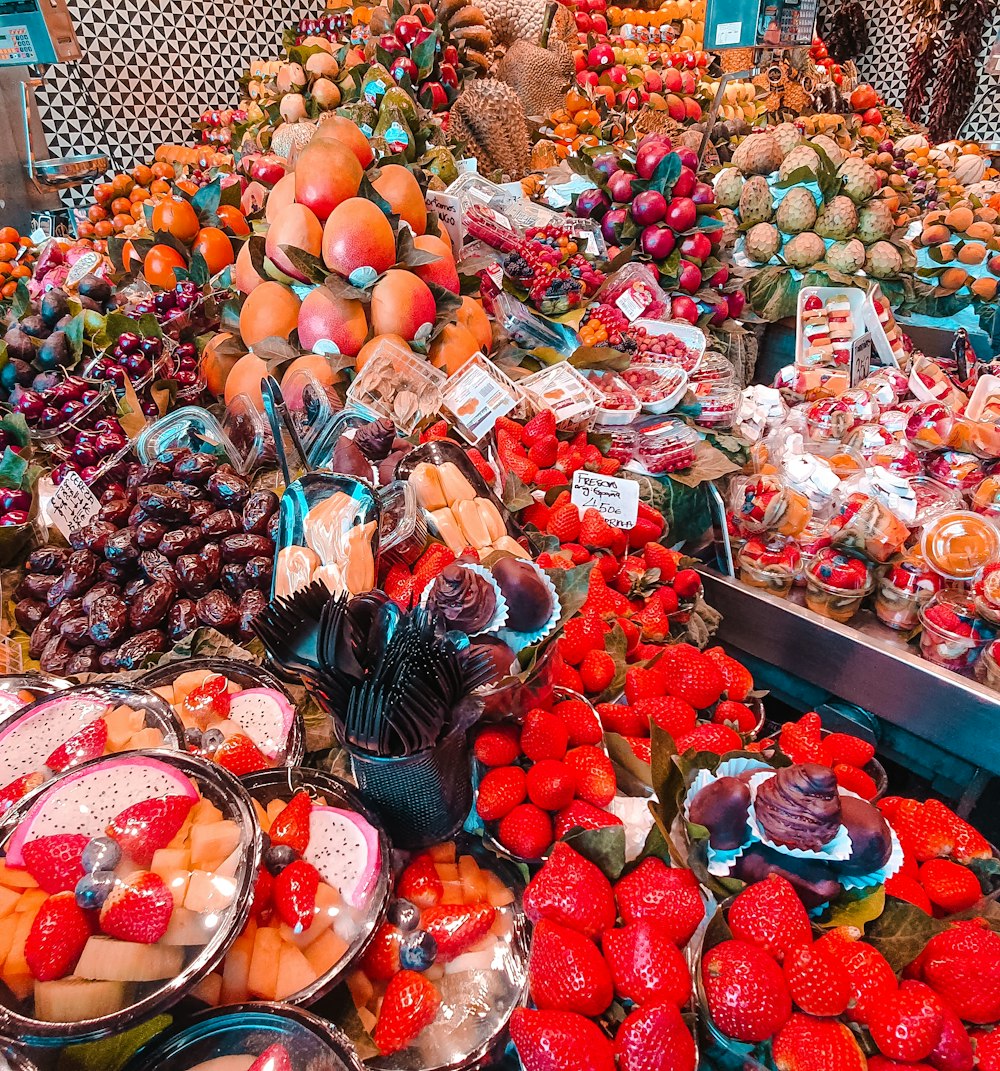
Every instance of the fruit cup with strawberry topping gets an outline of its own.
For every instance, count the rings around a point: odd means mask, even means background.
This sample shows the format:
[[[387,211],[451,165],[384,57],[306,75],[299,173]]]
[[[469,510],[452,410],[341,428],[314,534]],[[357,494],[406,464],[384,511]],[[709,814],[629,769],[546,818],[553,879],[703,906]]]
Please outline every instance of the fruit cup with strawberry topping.
[[[111,756],[62,775],[11,811],[1,827],[0,899],[9,909],[0,921],[0,947],[6,950],[0,976],[5,985],[0,1012],[5,1032],[34,1043],[57,1045],[118,1034],[137,1020],[161,1012],[188,994],[218,962],[246,917],[260,860],[261,842],[249,799],[236,780],[201,758],[160,751]]]
[[[982,460],[974,455],[954,450],[941,450],[933,452],[929,457],[926,466],[926,474],[936,481],[967,496],[971,496],[985,477],[985,473]]]
[[[818,551],[806,570],[805,604],[816,613],[842,623],[847,622],[856,614],[872,585],[870,569],[866,562],[833,547]]]
[[[880,621],[888,627],[900,631],[911,631],[919,625],[920,610],[942,587],[942,579],[918,553],[912,553],[890,563],[877,582],[874,599],[874,609]]]
[[[878,498],[856,491],[843,500],[839,513],[829,522],[829,529],[835,545],[880,563],[886,562],[905,545],[910,535],[909,528]]]
[[[821,442],[842,439],[856,421],[851,408],[848,403],[841,398],[823,398],[808,405],[805,411],[806,423],[809,436],[813,441]]]
[[[940,401],[929,401],[915,407],[910,414],[906,424],[905,437],[911,448],[920,452],[925,452],[942,449],[947,446],[954,422],[954,414],[950,406]]]
[[[920,645],[922,657],[937,665],[965,676],[972,676],[977,662],[984,648],[997,637],[997,629],[979,617],[972,599],[964,593],[955,591],[942,591],[935,595],[920,611],[921,632]]]
[[[812,509],[806,496],[794,490],[780,477],[772,474],[760,473],[735,479],[730,489],[730,502],[732,513],[740,529],[748,533],[775,532],[779,535],[792,537],[800,534],[812,518]]]
[[[784,537],[775,535],[769,538],[757,537],[747,540],[740,552],[738,561],[740,572],[740,579],[749,586],[762,589],[780,598],[787,597],[801,565],[801,553],[797,543]]]

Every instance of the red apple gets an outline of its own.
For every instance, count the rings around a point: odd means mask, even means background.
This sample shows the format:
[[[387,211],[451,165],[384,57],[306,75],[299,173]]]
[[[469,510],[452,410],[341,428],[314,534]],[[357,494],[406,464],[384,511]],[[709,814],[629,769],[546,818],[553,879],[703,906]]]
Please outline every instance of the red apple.
[[[687,231],[694,226],[697,221],[697,207],[692,199],[684,197],[674,197],[668,205],[665,221],[673,230],[679,233]]]
[[[608,191],[616,203],[626,203],[631,201],[633,196],[632,183],[636,176],[631,173],[623,170],[613,172],[608,182]]]
[[[445,62],[457,67],[459,60],[459,54],[456,46],[450,44],[445,46],[443,54],[444,62]]]
[[[690,197],[697,183],[697,178],[695,172],[688,166],[682,166],[680,173],[675,182],[672,192],[674,197]]]
[[[681,146],[676,150],[682,166],[696,171],[698,167],[698,163],[697,154],[690,148],[686,146]]]
[[[609,177],[617,172],[619,165],[619,157],[613,153],[605,153],[593,158],[593,165],[596,170]]]
[[[618,240],[618,235],[617,230],[626,222],[628,215],[628,210],[619,206],[618,208],[613,208],[606,212],[601,222],[601,227],[602,235],[609,244],[613,242],[617,244]]]
[[[573,54],[574,58],[575,70],[578,73],[586,69],[586,57],[583,50],[575,50]]]
[[[272,186],[285,175],[287,160],[275,154],[267,154],[259,157],[251,167],[250,177],[255,180]]]
[[[730,274],[728,266],[723,265],[713,274],[709,280],[709,286],[715,288],[721,287],[728,281]]]
[[[378,47],[391,55],[404,55],[406,52],[406,48],[403,42],[393,33],[380,35],[377,40]]]
[[[407,43],[414,40],[417,36],[420,30],[424,28],[420,19],[413,15],[402,15],[397,20],[394,27],[394,31],[397,38],[402,42]]]
[[[623,65],[617,64],[606,71],[606,76],[612,85],[620,87],[626,85],[627,81],[627,70]]]
[[[682,256],[701,265],[711,254],[712,246],[706,234],[700,231],[696,231],[683,239],[680,245]]]
[[[575,15],[576,26],[579,33],[583,34],[588,33],[591,29],[591,20],[589,15],[584,12],[577,12]]]
[[[667,203],[663,195],[654,190],[647,190],[638,194],[633,201],[631,207],[632,218],[640,226],[647,227],[652,224],[660,223],[664,218],[666,211]]]
[[[584,70],[577,73],[577,80],[580,85],[587,87],[596,87],[598,84],[598,76],[594,71],[588,70]]]
[[[715,204],[715,194],[712,186],[703,182],[697,182],[690,196],[697,206],[701,206]]]
[[[588,218],[600,220],[610,207],[610,200],[603,190],[595,188],[583,191],[577,199],[576,210],[577,215],[583,218]]]
[[[445,85],[458,89],[458,78],[457,71],[454,65],[448,62],[440,64],[440,81]]]
[[[416,64],[409,56],[403,55],[399,55],[394,58],[389,69],[394,80],[399,81],[403,75],[409,76],[411,83],[415,83],[419,76],[419,70]]]
[[[736,291],[726,296],[730,318],[736,319],[741,315],[746,303],[745,294],[741,291]]]
[[[669,257],[675,247],[676,239],[669,227],[659,223],[648,227],[641,234],[641,247],[643,252],[658,260],[663,260]]]
[[[672,298],[671,303],[671,318],[677,320],[684,320],[693,325],[697,324],[700,314],[699,306],[691,298],[684,295],[677,295]]]
[[[644,73],[644,82],[646,90],[652,93],[658,93],[662,91],[663,87],[663,79],[659,73],[653,69]]]
[[[594,46],[589,50],[587,57],[588,65],[591,69],[600,71],[611,66],[615,61],[614,53],[612,47],[608,44],[602,43]]]
[[[597,34],[606,34],[608,29],[607,20],[603,14],[591,14],[591,31]]]
[[[685,95],[690,96],[697,92],[697,80],[693,74],[689,71],[684,71],[681,76],[682,84],[682,90]]]

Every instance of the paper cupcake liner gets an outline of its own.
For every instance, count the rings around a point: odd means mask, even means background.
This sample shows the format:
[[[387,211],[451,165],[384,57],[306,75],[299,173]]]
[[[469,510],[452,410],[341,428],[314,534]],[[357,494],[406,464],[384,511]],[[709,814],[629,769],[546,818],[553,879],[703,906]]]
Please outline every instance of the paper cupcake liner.
[[[772,769],[761,760],[739,757],[723,762],[714,773],[708,770],[700,770],[689,788],[684,801],[684,816],[690,822],[689,812],[692,800],[698,792],[720,778],[728,776],[736,776],[749,770],[759,769],[763,771]],[[748,839],[736,849],[722,851],[712,847],[710,841],[707,846],[707,857],[709,873],[717,877],[728,877],[736,862],[757,839],[754,833],[754,827],[748,823],[751,832]]]
[[[517,653],[527,647],[535,645],[545,638],[557,627],[561,614],[561,604],[555,587],[548,575],[542,569],[531,563],[542,582],[552,596],[553,608],[550,616],[546,623],[539,629],[533,632],[520,632],[506,628],[502,628],[497,632],[498,638],[507,644]]]
[[[509,609],[507,602],[499,586],[488,569],[478,564],[461,562],[455,564],[476,574],[486,581],[494,591],[496,599],[496,607],[493,616],[484,627],[475,630],[471,635],[481,635],[499,632],[507,620]],[[426,607],[432,592],[438,581],[436,577],[424,590],[420,602],[421,607]]]
[[[793,858],[816,859],[834,862],[850,859],[853,844],[846,828],[842,823],[833,838],[820,850],[790,848],[773,842],[763,831],[756,820],[755,811],[756,795],[759,785],[775,775],[775,772],[758,774],[751,778],[749,784],[752,804],[748,820],[751,830],[761,843],[779,853]]]
[[[895,830],[890,826],[891,849],[889,858],[881,868],[864,875],[846,875],[838,874],[837,879],[846,891],[859,888],[869,888],[883,883],[897,873],[902,867],[904,860],[904,852]],[[840,796],[849,795],[862,800],[857,794],[841,787]]]

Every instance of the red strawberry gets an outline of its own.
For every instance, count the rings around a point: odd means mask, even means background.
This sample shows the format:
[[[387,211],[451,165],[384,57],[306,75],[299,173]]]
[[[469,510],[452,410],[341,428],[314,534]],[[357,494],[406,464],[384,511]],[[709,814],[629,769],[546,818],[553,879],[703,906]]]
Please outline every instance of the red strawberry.
[[[610,967],[616,994],[639,1005],[666,1000],[681,1008],[691,995],[691,979],[686,960],[671,939],[671,932],[657,922],[647,918],[605,932],[602,939],[603,948]]]
[[[608,1008],[614,995],[611,974],[598,948],[590,938],[571,928],[550,920],[541,920],[534,928],[528,971],[531,1000],[540,1009],[572,1011],[591,1017],[599,1016]]]
[[[596,708],[598,712],[605,732],[614,733],[629,737],[649,735],[649,722],[648,717],[642,715],[637,706],[631,706],[621,703],[599,703]]]
[[[821,724],[819,715],[814,712],[807,712],[796,722],[785,723],[781,728],[779,741],[782,751],[795,763],[822,762],[821,733]]]
[[[616,815],[581,799],[574,799],[571,803],[556,814],[554,822],[555,839],[563,839],[573,828],[588,829],[596,829],[623,825],[622,820]]]
[[[511,765],[522,754],[519,742],[520,730],[517,725],[493,725],[482,729],[476,738],[474,752],[477,759],[486,766],[493,767]]]
[[[508,471],[512,473],[526,485],[533,485],[539,471],[538,465],[523,453],[519,452],[500,455]]]
[[[616,672],[616,664],[613,656],[605,651],[594,650],[588,653],[581,662],[579,668],[580,676],[587,694],[596,695],[606,690],[611,684]]]
[[[396,927],[388,923],[382,923],[373,938],[362,959],[361,966],[367,976],[373,981],[389,981],[400,969],[399,952],[403,933]]]
[[[300,933],[309,928],[314,918],[316,907],[316,894],[319,882],[319,873],[313,865],[303,860],[299,859],[286,866],[275,878],[272,897],[274,905],[279,917],[296,933]]]
[[[634,707],[636,712],[651,720],[660,728],[668,732],[676,739],[694,730],[697,722],[697,712],[690,704],[673,696],[664,696],[639,700]]]
[[[965,1022],[979,1024],[993,1023],[1000,1019],[1000,936],[992,932],[982,919],[958,922],[949,930],[931,937],[919,958],[918,963],[921,977]]]
[[[550,408],[540,411],[529,419],[521,431],[521,439],[527,446],[549,438],[556,438],[556,422],[554,413]]]
[[[100,927],[103,933],[121,940],[146,944],[153,944],[160,940],[167,929],[174,907],[173,895],[163,879],[155,873],[147,872],[135,876],[125,882],[116,884],[102,906],[100,914]]]
[[[148,867],[156,850],[166,847],[178,832],[195,801],[188,796],[172,795],[157,799],[148,799],[128,807],[115,817],[106,829],[106,834],[118,842],[125,854],[140,866]]]
[[[670,619],[661,601],[654,596],[649,599],[637,616],[637,620],[641,627],[641,634],[644,640],[656,642],[661,642],[667,639],[670,633]]]
[[[890,1060],[880,1054],[876,1054],[868,1057],[868,1071],[936,1071],[928,1064],[923,1062],[915,1063],[908,1062],[904,1063]]]
[[[802,1011],[810,1015],[821,1016],[838,1016],[847,1009],[851,996],[850,979],[846,969],[822,944],[800,946],[786,951],[783,963],[783,969],[793,1003]]]
[[[598,510],[594,508],[589,508],[582,512],[579,541],[586,546],[592,548],[606,548],[611,546],[613,539],[613,530]]]
[[[286,1048],[278,1042],[266,1048],[247,1070],[250,1071],[293,1071],[293,1066],[291,1058]]]
[[[597,1024],[585,1017],[572,1012],[544,1011],[516,1008],[511,1016],[510,1025],[511,1037],[525,1071],[615,1071],[614,1051],[610,1042]]]
[[[1000,1071],[1000,1027],[987,1031],[975,1031],[971,1036],[975,1049],[975,1054],[979,1071]]]
[[[547,491],[557,487],[565,487],[568,481],[566,474],[556,467],[540,468],[535,477],[534,486],[542,490]],[[549,514],[548,507],[545,511],[545,518],[541,524],[529,518],[524,518],[535,524],[539,531],[543,530]]]
[[[77,905],[73,892],[63,892],[45,899],[31,925],[24,947],[24,956],[31,974],[36,981],[49,981],[63,978],[73,970],[93,930],[91,917]]]
[[[271,768],[271,763],[247,735],[239,733],[232,736],[219,748],[214,757],[215,762],[237,777]]]
[[[847,1018],[853,1022],[865,1023],[872,1008],[887,995],[895,991],[898,985],[894,971],[882,954],[872,946],[861,940],[862,932],[854,927],[839,927],[829,931],[818,940],[815,947],[821,948],[841,965],[847,974],[851,995]]]
[[[431,425],[421,432],[419,438],[420,443],[444,439],[448,438],[449,430],[447,422],[442,419]]]
[[[838,785],[860,796],[865,800],[872,801],[879,792],[876,783],[865,771],[853,766],[845,764],[837,764],[832,768]]]
[[[697,571],[693,569],[679,570],[674,579],[673,584],[674,589],[682,599],[694,599],[702,590],[701,578]]]
[[[873,744],[854,736],[844,733],[831,732],[822,741],[821,745],[824,763],[832,767],[841,764],[862,768],[875,757],[875,748]]]
[[[790,882],[778,875],[772,873],[765,880],[746,887],[734,900],[729,910],[728,923],[734,937],[758,945],[779,960],[793,948],[811,944],[811,927],[806,910]]]
[[[108,735],[107,724],[102,717],[87,725],[54,751],[45,761],[45,765],[52,771],[57,773],[104,754]]]
[[[415,857],[403,871],[397,887],[397,896],[401,899],[406,899],[421,908],[427,908],[439,903],[443,895],[443,884],[431,856],[425,852]]]
[[[929,915],[933,914],[933,908],[930,900],[924,888],[916,878],[902,871],[885,880],[885,891],[888,895],[916,906]]]
[[[679,609],[679,601],[675,591],[670,586],[662,586],[655,593],[655,597],[658,601],[664,614],[669,618],[677,613]]]
[[[749,670],[738,661],[730,656],[720,647],[713,647],[705,650],[704,654],[716,664],[722,674],[725,683],[726,695],[728,699],[740,702],[744,702],[753,690],[753,680]]]
[[[690,732],[675,741],[679,753],[683,754],[691,750],[698,752],[710,752],[720,755],[742,749],[743,743],[739,735],[727,726],[707,723],[698,725]]]
[[[679,644],[667,649],[658,666],[664,676],[665,687],[667,692],[689,703],[697,709],[706,709],[719,700],[725,687],[725,683],[721,673],[716,665],[695,648],[687,644]]]
[[[579,543],[575,542],[564,543],[563,543],[560,549],[560,553],[565,554],[569,554],[570,558],[574,565],[581,565],[593,561],[593,556],[590,550]]]
[[[600,748],[590,745],[582,745],[567,752],[566,757],[566,764],[574,774],[576,787],[576,795],[581,799],[599,807],[606,807],[614,797],[617,785],[613,766],[607,754]]]
[[[408,1047],[417,1037],[436,1017],[441,1001],[440,994],[431,981],[423,974],[403,969],[391,978],[386,989],[372,1038],[382,1055],[390,1055]]]
[[[524,508],[519,515],[523,524],[532,526],[541,532],[545,530],[550,512],[549,508],[543,501],[536,501]],[[537,479],[541,479],[545,475],[541,471]]]
[[[91,839],[83,834],[55,834],[27,841],[23,847],[24,865],[28,872],[45,892],[52,894],[74,890],[78,881],[84,873],[81,863],[82,854]]]
[[[403,610],[409,610],[415,603],[412,573],[403,562],[393,562],[390,567],[382,583],[382,588],[389,597]]]
[[[639,586],[646,576],[648,568],[644,559],[638,556],[628,556],[621,563],[613,576],[607,578],[615,590],[627,595]]]
[[[448,547],[439,543],[430,543],[413,565],[413,588],[415,596],[419,598],[426,586],[446,567],[456,562],[456,554]]]
[[[584,686],[579,674],[576,669],[566,663],[560,658],[558,662],[553,665],[552,674],[552,682],[554,686],[579,694],[584,693]]]
[[[615,622],[622,630],[625,634],[626,640],[626,654],[631,653],[639,642],[641,637],[641,631],[638,625],[626,617],[618,617]]]
[[[555,438],[547,438],[535,442],[528,448],[527,457],[541,469],[550,469],[555,463],[557,459],[557,444]]]
[[[552,822],[548,814],[534,804],[524,803],[516,807],[499,822],[498,837],[501,843],[513,854],[523,859],[533,860],[540,859],[552,844],[553,836]]]
[[[476,809],[483,821],[495,821],[504,817],[525,800],[527,793],[526,774],[520,767],[509,766],[491,769],[483,778],[480,784],[476,800]]]
[[[941,1001],[929,987],[920,982],[906,981],[901,984],[898,990],[873,1006],[868,1016],[868,1025],[875,1043],[883,1054],[893,1059],[905,1061],[924,1060],[937,1045],[942,1030],[943,1016]]]
[[[254,918],[258,918],[265,912],[270,912],[273,887],[273,877],[265,867],[261,865],[255,882],[250,913]]]
[[[849,1028],[842,1023],[805,1014],[793,1013],[774,1038],[772,1051],[777,1071],[866,1071],[868,1065],[864,1054]]]
[[[754,730],[760,720],[757,713],[743,703],[730,700],[723,700],[718,703],[712,715],[712,721],[717,724],[724,724],[733,727],[737,732],[746,734]]]
[[[939,800],[929,799],[923,805],[921,828],[919,832],[917,848],[918,858],[933,858],[931,854],[920,855],[925,842],[936,837],[946,837],[951,843],[950,855],[958,862],[967,863],[975,858],[986,859],[991,857],[992,851],[988,841],[969,823],[956,814]]]
[[[0,815],[4,814],[12,805],[45,782],[45,774],[38,772],[22,775],[0,790]]]
[[[575,788],[575,778],[572,771],[563,761],[545,759],[535,764],[527,772],[527,794],[532,803],[548,811],[558,811],[567,806],[573,799]]]
[[[214,718],[228,718],[231,704],[227,679],[220,674],[209,677],[185,696],[182,705],[183,711],[194,720],[195,725],[202,730],[207,729]]]
[[[584,604],[584,613],[592,613],[610,620],[628,612],[629,608],[629,601],[625,596],[609,587],[600,569],[592,569],[588,589],[588,594]]]
[[[625,737],[627,744],[637,759],[647,765],[651,765],[651,740],[647,738],[635,737]]]
[[[568,743],[568,731],[563,721],[556,714],[537,707],[526,714],[521,734],[520,745],[525,755],[534,762],[544,758],[561,759],[566,755]]]
[[[523,906],[528,918],[535,922],[545,919],[556,921],[570,927],[592,939],[614,925],[616,913],[611,885],[600,869],[564,842],[556,842],[550,857],[528,884],[523,897]]]
[[[662,518],[659,523],[649,518],[640,516],[633,527],[627,532],[627,545],[633,549],[637,549],[645,545],[650,541],[660,537],[663,531]]]
[[[565,660],[572,665],[578,666],[589,652],[604,649],[604,638],[607,626],[602,620],[594,615],[583,614],[583,616],[571,618],[564,627],[559,642],[560,652]]]
[[[618,1030],[615,1041],[615,1048],[619,1071],[694,1071],[696,1064],[695,1044],[691,1032],[674,1003],[663,1001],[650,1003],[628,1015]]]
[[[437,961],[447,962],[455,958],[483,939],[489,932],[495,920],[497,909],[485,902],[470,904],[441,904],[425,909],[421,916],[421,928],[433,936],[437,944]]]
[[[580,533],[580,517],[578,508],[572,503],[551,509],[546,528],[548,534],[558,539],[560,543],[572,543],[578,540]]]
[[[624,689],[625,696],[629,704],[633,704],[642,699],[663,697],[665,690],[665,683],[658,664],[656,668],[631,667],[626,670]]]
[[[280,813],[277,814],[268,831],[269,838],[272,845],[286,845],[294,850],[298,855],[302,855],[308,846],[310,829],[309,825],[312,803],[309,793],[303,790],[298,790]]]
[[[983,893],[978,879],[972,871],[958,863],[943,859],[934,859],[926,862],[920,867],[919,880],[932,904],[946,914],[956,914],[970,908],[981,899]]]
[[[967,1030],[955,1012],[941,1001],[942,1027],[938,1041],[928,1058],[928,1062],[938,1071],[972,1071],[975,1064],[975,1058],[972,1043]]]
[[[479,450],[474,448],[467,448],[466,454],[488,486],[492,486],[496,483],[497,477],[496,472]]]
[[[642,554],[648,568],[658,570],[660,583],[670,584],[676,575],[678,556],[676,552],[654,541],[649,541],[643,547]]]
[[[552,712],[563,721],[567,728],[569,746],[574,747],[585,744],[595,745],[601,742],[603,736],[601,724],[596,715],[593,707],[583,699],[570,699],[559,703],[554,707]]]
[[[792,1008],[784,977],[777,963],[763,950],[742,940],[723,941],[702,956],[702,980],[710,1016],[715,1026],[731,1039],[746,1042],[760,1042],[773,1037],[789,1018]]]
[[[655,920],[678,947],[683,947],[693,935],[704,916],[705,910],[697,880],[691,872],[685,869],[670,867],[658,858],[649,857],[616,883],[614,891],[619,913],[626,924],[645,919]]]

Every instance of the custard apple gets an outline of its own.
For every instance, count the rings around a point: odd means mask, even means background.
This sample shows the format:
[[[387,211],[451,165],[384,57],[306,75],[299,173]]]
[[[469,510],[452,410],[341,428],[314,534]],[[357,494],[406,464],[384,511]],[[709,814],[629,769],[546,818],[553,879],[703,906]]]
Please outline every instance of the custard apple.
[[[745,251],[748,258],[758,264],[767,264],[777,252],[781,244],[781,238],[780,233],[774,225],[769,223],[758,223],[746,233],[745,246]]]
[[[885,201],[873,199],[859,209],[858,218],[857,237],[863,242],[868,244],[887,239],[891,236],[895,227],[893,215],[889,206]]]
[[[851,199],[840,194],[826,203],[819,213],[815,226],[816,233],[825,238],[840,240],[852,237],[858,227],[858,215],[856,207]]]
[[[736,167],[726,167],[715,176],[714,185],[717,205],[734,208],[740,203],[740,197],[744,184],[744,179],[742,174]]]
[[[864,267],[867,252],[862,242],[857,239],[853,239],[846,241],[838,241],[828,248],[825,259],[832,269],[847,275],[853,275]]]
[[[776,215],[777,226],[785,234],[797,234],[812,228],[817,218],[817,205],[812,193],[807,187],[794,187],[788,190],[778,207]]]
[[[843,149],[831,138],[827,135],[818,135],[810,139],[810,144],[818,149],[822,150],[830,160],[834,167],[839,167],[847,159],[847,155]]]
[[[734,151],[731,162],[736,167],[745,175],[768,175],[779,168],[782,160],[782,152],[778,143],[770,133],[754,133],[745,139]]]
[[[722,207],[718,210],[719,217],[723,220],[723,236],[721,244],[721,249],[731,249],[735,244],[739,234],[739,221],[734,211],[730,208]]]
[[[820,165],[820,160],[818,155],[812,147],[807,145],[800,145],[793,149],[782,161],[779,171],[779,178],[782,182],[797,171],[804,168],[814,175],[818,173]]]
[[[843,191],[854,203],[859,205],[871,198],[879,188],[879,180],[876,171],[857,157],[850,157],[838,169],[837,175],[844,181]]]
[[[787,156],[802,140],[802,133],[795,124],[786,122],[775,127],[771,133],[781,150],[783,156]]]
[[[869,275],[875,278],[882,279],[892,278],[900,273],[903,265],[902,257],[898,250],[890,243],[886,241],[878,241],[868,249],[866,269]]]
[[[826,248],[824,241],[816,233],[808,231],[797,235],[788,241],[782,249],[782,256],[792,267],[801,268],[807,268],[824,259]]]
[[[739,213],[743,224],[752,224],[769,221],[773,218],[774,210],[772,195],[767,180],[762,176],[754,176],[746,181],[743,187],[739,201]]]

